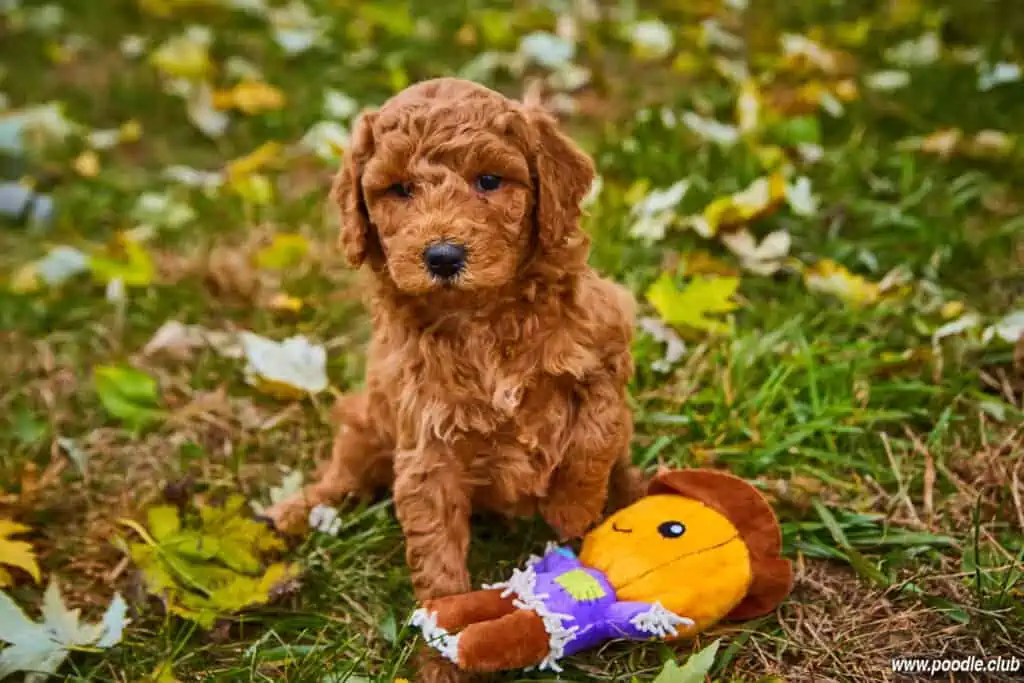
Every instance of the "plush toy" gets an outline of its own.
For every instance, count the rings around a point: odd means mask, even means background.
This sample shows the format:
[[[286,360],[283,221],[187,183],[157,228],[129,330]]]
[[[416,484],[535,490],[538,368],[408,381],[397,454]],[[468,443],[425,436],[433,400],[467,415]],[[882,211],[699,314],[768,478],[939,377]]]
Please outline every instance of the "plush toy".
[[[509,580],[478,591],[429,601],[414,613],[411,623],[420,629],[428,643],[465,671],[486,672],[528,667],[560,671],[559,659],[611,639],[665,640],[690,637],[725,618],[742,620],[770,612],[788,595],[793,580],[790,562],[781,558],[781,532],[772,509],[756,489],[741,479],[718,471],[693,469],[664,471],[653,478],[645,497],[616,513],[585,537],[579,557],[566,547],[550,545],[543,557],[531,557],[523,570],[516,569]]]

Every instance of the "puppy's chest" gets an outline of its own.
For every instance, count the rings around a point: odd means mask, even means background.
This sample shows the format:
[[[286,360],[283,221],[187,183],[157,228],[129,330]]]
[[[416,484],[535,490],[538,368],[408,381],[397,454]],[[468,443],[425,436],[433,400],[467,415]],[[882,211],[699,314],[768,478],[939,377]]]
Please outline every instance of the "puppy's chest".
[[[422,443],[423,439],[439,439],[453,443],[457,441],[476,443],[489,450],[516,449],[529,454],[558,441],[560,433],[571,422],[573,382],[544,372],[522,352],[499,344],[479,344],[468,338],[432,352],[428,348],[405,366],[402,381],[405,387],[398,415],[402,434]]]

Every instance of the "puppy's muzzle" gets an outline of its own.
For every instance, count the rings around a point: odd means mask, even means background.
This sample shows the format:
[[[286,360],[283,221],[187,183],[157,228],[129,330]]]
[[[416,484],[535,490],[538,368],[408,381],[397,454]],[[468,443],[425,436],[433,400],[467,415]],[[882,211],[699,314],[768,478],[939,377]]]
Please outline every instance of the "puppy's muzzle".
[[[423,257],[425,266],[430,274],[440,279],[449,280],[455,277],[465,268],[466,260],[466,251],[463,246],[449,242],[439,242],[428,247],[424,250]]]

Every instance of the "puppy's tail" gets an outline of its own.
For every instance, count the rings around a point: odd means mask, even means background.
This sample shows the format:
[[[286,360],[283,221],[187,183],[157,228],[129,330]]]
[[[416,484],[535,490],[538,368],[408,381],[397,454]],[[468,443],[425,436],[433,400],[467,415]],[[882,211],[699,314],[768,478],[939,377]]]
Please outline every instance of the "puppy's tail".
[[[632,464],[628,451],[614,464],[610,477],[608,502],[609,512],[614,512],[630,505],[645,495],[647,484],[647,479],[641,469]]]

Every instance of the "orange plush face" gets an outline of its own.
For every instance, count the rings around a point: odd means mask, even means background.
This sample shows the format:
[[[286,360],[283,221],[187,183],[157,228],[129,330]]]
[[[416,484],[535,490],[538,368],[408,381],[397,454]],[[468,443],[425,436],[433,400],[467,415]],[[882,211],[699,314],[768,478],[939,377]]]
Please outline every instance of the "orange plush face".
[[[658,602],[671,611],[695,621],[697,625],[682,636],[707,627],[727,614],[746,596],[752,577],[750,555],[739,531],[727,517],[698,501],[673,494],[650,495],[618,512],[586,537],[580,558],[583,563],[602,571],[613,585],[620,600]]]

